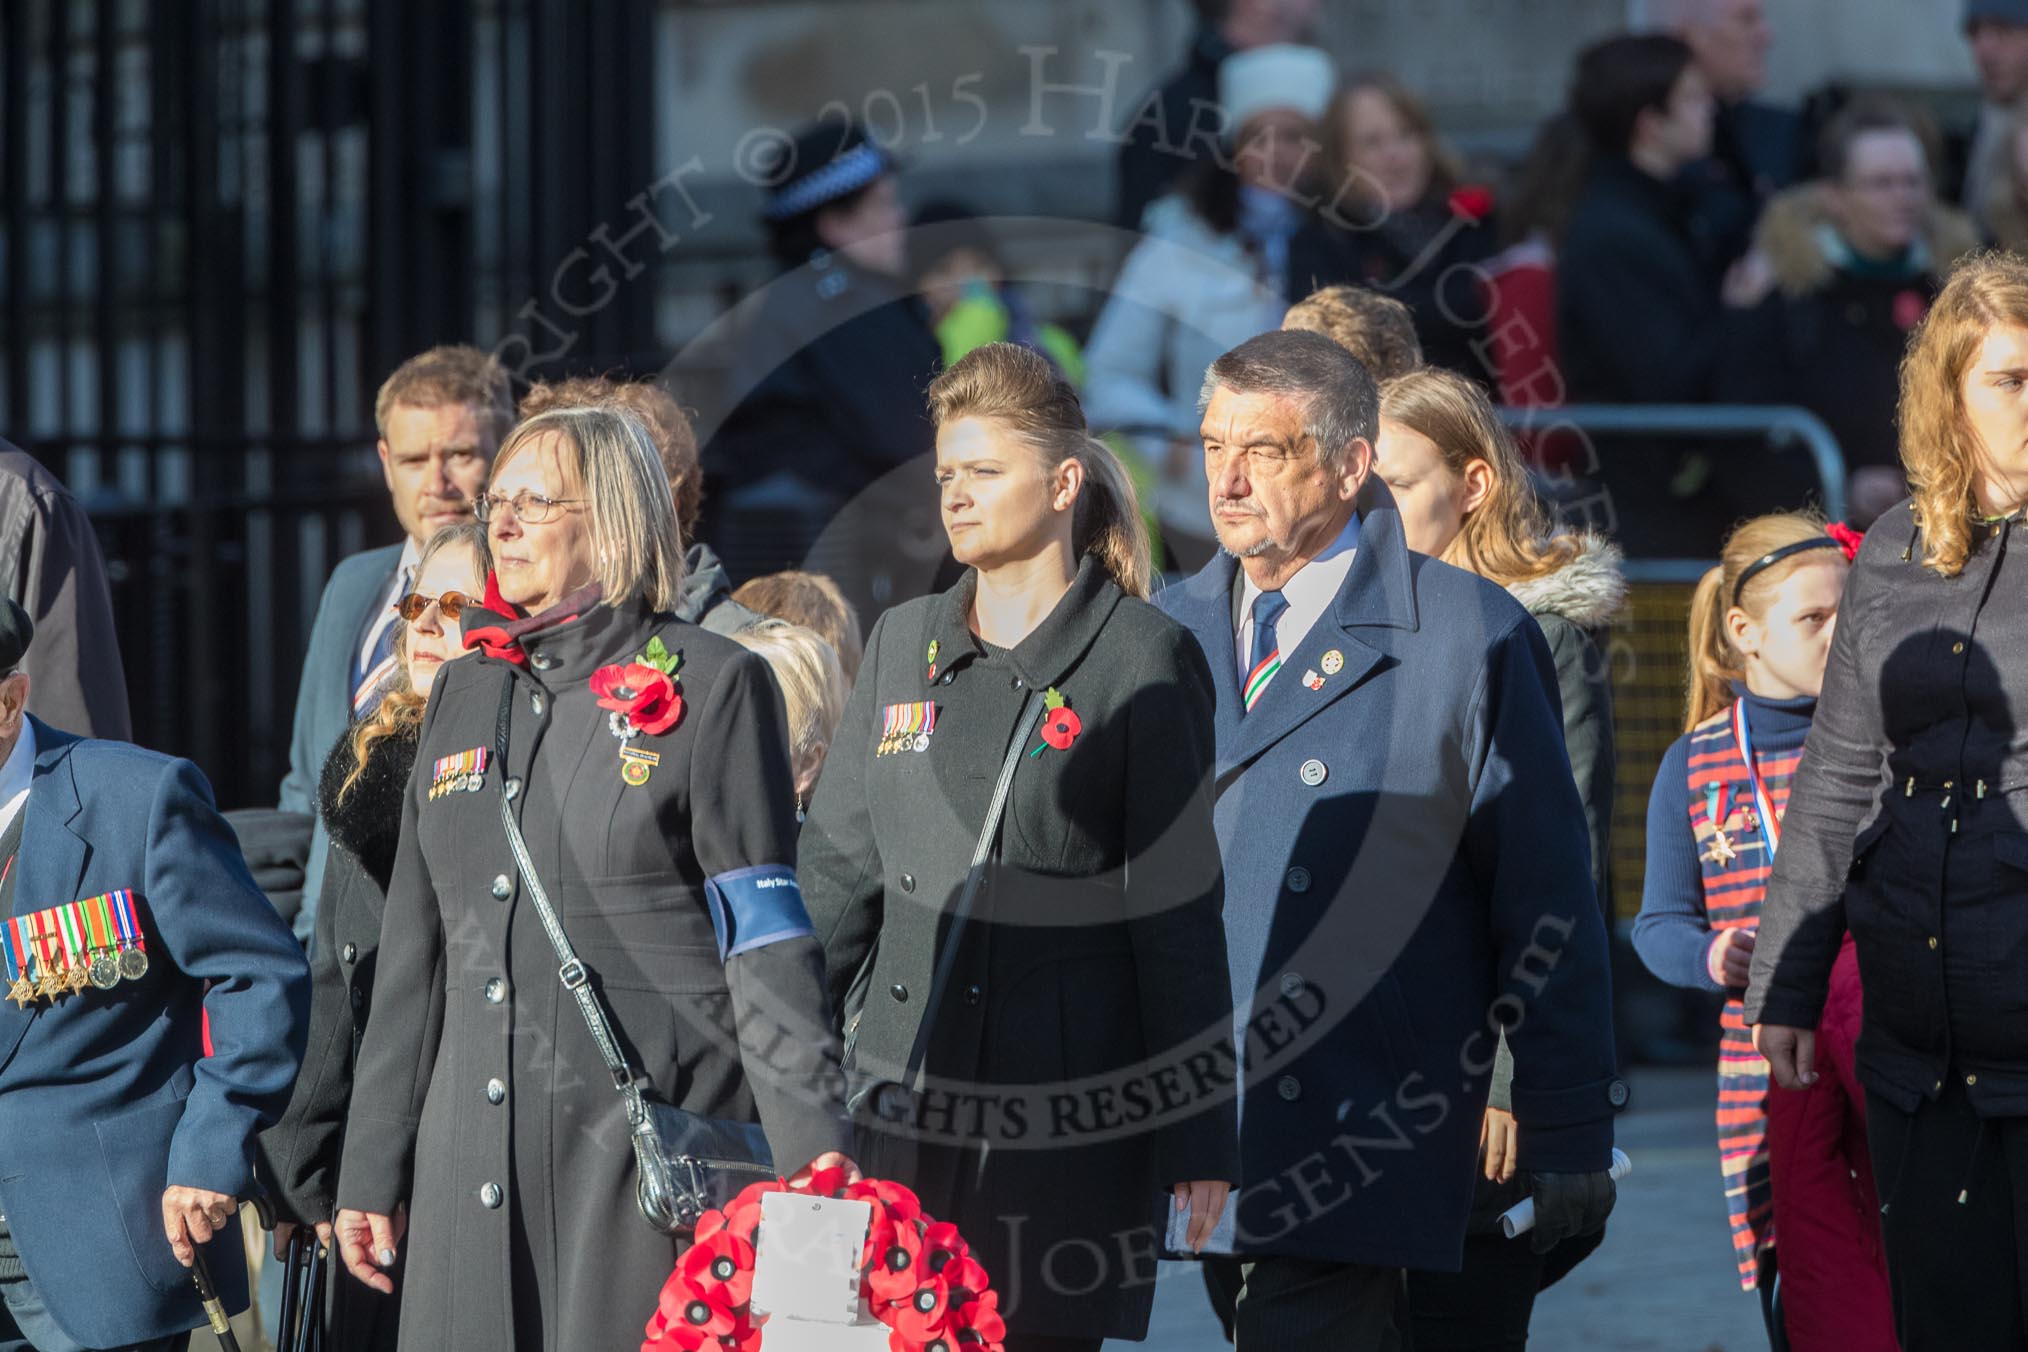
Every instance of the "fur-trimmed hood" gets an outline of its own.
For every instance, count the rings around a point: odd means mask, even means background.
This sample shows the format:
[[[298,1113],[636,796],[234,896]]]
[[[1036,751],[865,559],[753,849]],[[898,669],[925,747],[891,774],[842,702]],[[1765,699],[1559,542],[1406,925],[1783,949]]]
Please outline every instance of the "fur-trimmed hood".
[[[378,740],[370,751],[365,771],[342,800],[338,792],[353,768],[352,728],[341,738],[326,761],[319,781],[318,808],[334,843],[355,856],[384,891],[390,878],[403,812],[403,797],[416,759],[420,725],[410,725]]]
[[[1617,617],[1626,599],[1628,589],[1623,569],[1623,555],[1619,546],[1592,532],[1579,535],[1580,550],[1567,565],[1545,576],[1512,583],[1506,589],[1532,616],[1557,615],[1587,632],[1605,628]]]
[[[1769,199],[1755,233],[1755,247],[1769,260],[1781,291],[1791,296],[1805,295],[1823,288],[1833,277],[1836,263],[1826,251],[1822,231],[1831,224],[1819,183],[1810,182],[1786,190]],[[1926,257],[1923,270],[1941,276],[1954,261],[1979,247],[1979,236],[1969,215],[1938,201],[1932,205],[1918,240]]]

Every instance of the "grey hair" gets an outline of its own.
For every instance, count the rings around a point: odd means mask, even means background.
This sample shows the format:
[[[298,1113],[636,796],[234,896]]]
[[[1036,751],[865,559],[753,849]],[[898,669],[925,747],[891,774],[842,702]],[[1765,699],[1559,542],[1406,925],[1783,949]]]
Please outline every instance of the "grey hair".
[[[678,604],[684,558],[672,494],[656,447],[639,415],[618,405],[554,408],[519,423],[496,458],[493,473],[497,476],[512,456],[543,435],[555,435],[559,444],[559,466],[573,495],[585,498],[597,579],[603,584],[603,602],[616,606],[639,597],[654,612],[672,612]]]
[[[1372,441],[1378,433],[1379,399],[1376,383],[1363,365],[1339,344],[1315,332],[1279,330],[1257,335],[1220,356],[1207,369],[1196,406],[1202,415],[1217,390],[1224,387],[1239,393],[1285,396],[1302,405],[1305,433],[1315,442],[1320,463],[1333,474],[1339,472],[1354,441]]]

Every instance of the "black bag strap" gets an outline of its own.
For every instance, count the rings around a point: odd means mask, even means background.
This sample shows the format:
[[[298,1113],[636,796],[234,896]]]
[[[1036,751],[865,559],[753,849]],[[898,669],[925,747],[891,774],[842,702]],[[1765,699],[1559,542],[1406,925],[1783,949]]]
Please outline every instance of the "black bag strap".
[[[1032,693],[1019,716],[1003,760],[1003,764],[974,849],[967,877],[951,914],[950,924],[939,951],[928,995],[901,1081],[904,1087],[913,1090],[927,1052],[931,1030],[955,968],[959,946],[997,840],[1013,778],[1027,748],[1028,740],[1046,708],[1044,694]]]
[[[639,1087],[614,1034],[611,1020],[582,960],[578,957],[537,874],[513,810],[513,799],[519,792],[520,782],[507,776],[509,734],[516,679],[509,674],[503,689],[496,722],[495,761],[502,784],[500,808],[504,830],[519,873],[557,958],[559,980],[575,1000],[616,1088],[627,1100],[630,1124],[638,1124],[646,1114]]]

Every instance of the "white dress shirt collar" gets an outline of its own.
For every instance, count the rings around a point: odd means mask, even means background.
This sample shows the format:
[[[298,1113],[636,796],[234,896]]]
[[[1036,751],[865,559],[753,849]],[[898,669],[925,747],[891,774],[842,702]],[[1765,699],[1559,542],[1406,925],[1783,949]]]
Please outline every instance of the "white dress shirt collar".
[[[0,769],[0,835],[4,835],[23,808],[31,786],[37,747],[33,724],[24,718],[21,734]]]
[[[1275,626],[1277,645],[1285,658],[1296,650],[1313,626],[1330,608],[1342,589],[1356,553],[1358,522],[1355,514],[1332,543],[1285,581],[1280,591],[1288,606]],[[1246,679],[1252,642],[1253,602],[1263,592],[1241,568],[1242,592],[1236,635],[1236,658],[1242,682]]]

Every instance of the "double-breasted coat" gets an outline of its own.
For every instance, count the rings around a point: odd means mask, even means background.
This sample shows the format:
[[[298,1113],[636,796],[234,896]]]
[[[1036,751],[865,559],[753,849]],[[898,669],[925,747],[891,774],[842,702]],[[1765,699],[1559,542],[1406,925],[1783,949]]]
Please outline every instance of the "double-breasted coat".
[[[1223,852],[1235,1039],[1246,1065],[1239,1103],[1243,1185],[1216,1246],[1242,1254],[1454,1271],[1459,1267],[1498,1027],[1506,1025],[1516,1064],[1511,1094],[1524,1170],[1587,1172],[1608,1167],[1613,1114],[1626,1095],[1615,1074],[1606,936],[1591,876],[1586,822],[1564,745],[1555,674],[1541,630],[1500,586],[1408,550],[1391,496],[1375,478],[1362,493],[1355,556],[1334,604],[1309,629],[1249,712],[1244,710],[1236,661],[1239,562],[1227,553],[1156,598],[1203,646],[1217,691],[1216,834]]]
[[[1210,820],[1211,713],[1208,672],[1187,636],[1148,604],[1128,597],[1087,557],[1067,593],[1031,635],[1010,650],[991,651],[969,629],[977,575],[969,571],[953,590],[892,609],[877,623],[801,840],[803,885],[840,999],[870,952],[875,956],[849,1059],[853,1084],[900,1078],[923,1020],[931,1021],[921,1085],[901,1128],[880,1122],[861,1136],[861,1165],[917,1187],[930,1214],[956,1222],[987,1268],[1014,1330],[1026,1336],[1144,1336],[1165,1190],[1177,1181],[1233,1179],[1236,1164],[1230,1091],[1204,1074],[1219,1058],[1201,1045],[1228,1024],[1219,860]],[[1023,740],[994,857],[960,941],[940,1009],[928,1009],[934,970],[1008,748],[1029,697],[1055,689],[1081,725],[1066,747],[1033,729]]]
[[[400,1345],[406,1349],[585,1349],[635,1345],[677,1251],[638,1214],[626,1115],[515,868],[500,817],[503,792],[517,815],[535,869],[606,1002],[631,1065],[669,1102],[705,1115],[761,1122],[783,1173],[847,1142],[836,1109],[836,1045],[822,986],[822,960],[797,894],[785,711],[764,663],[730,641],[632,604],[608,605],[581,596],[497,634],[522,663],[482,654],[445,666],[426,715],[386,904],[373,1015],[360,1056],[339,1181],[340,1206],[387,1214],[401,1200],[410,1206]],[[621,746],[588,681],[598,667],[631,661],[658,635],[677,660],[683,711],[672,729],[630,743],[657,759],[641,784],[622,778]],[[510,713],[506,756],[494,752],[503,693]],[[441,988],[441,1029],[429,1015]]]

